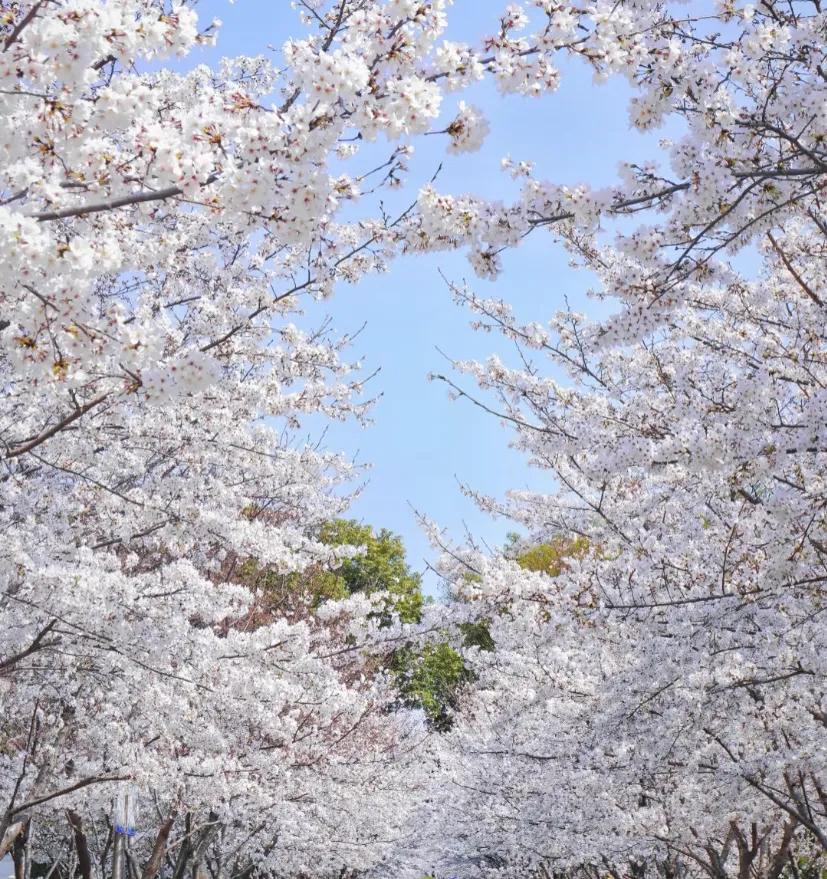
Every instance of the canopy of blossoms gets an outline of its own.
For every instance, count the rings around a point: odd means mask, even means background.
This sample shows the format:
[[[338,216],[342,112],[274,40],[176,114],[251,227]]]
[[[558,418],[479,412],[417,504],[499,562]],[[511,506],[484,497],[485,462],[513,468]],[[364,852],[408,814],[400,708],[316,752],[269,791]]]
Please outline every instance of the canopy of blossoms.
[[[711,2],[529,0],[491,11],[490,35],[481,46],[444,39],[450,15],[461,26],[461,7],[446,0],[300,1],[301,25],[280,58],[246,57],[176,73],[171,62],[217,34],[179,0],[13,0],[0,6],[0,855],[13,850],[20,879],[44,861],[63,876],[195,877],[377,875],[542,875],[570,871],[777,879],[827,847],[825,408],[827,109],[827,14],[817,0]],[[286,575],[333,562],[339,553],[313,536],[345,507],[355,469],[347,458],[291,439],[308,416],[363,419],[368,405],[345,338],[297,325],[300,303],[384,270],[397,254],[464,249],[478,277],[497,279],[503,252],[545,233],[596,279],[594,294],[617,305],[606,321],[565,311],[544,324],[519,321],[506,303],[451,285],[479,328],[501,332],[524,352],[517,364],[457,362],[450,389],[500,414],[531,463],[552,472],[559,490],[478,501],[524,525],[532,543],[577,540],[559,571],[528,571],[511,557],[452,547],[441,565],[457,601],[406,625],[377,613],[377,599],[359,596],[298,616],[262,616],[260,595],[234,577],[236,560],[253,559]],[[569,55],[632,86],[631,123],[641,130],[672,122],[659,163],[624,164],[617,185],[600,191],[537,179],[529,161],[505,167],[523,187],[511,205],[407,183],[407,160],[417,137],[439,133],[450,153],[479,149],[489,128],[484,110],[459,99],[440,129],[450,94],[489,77],[502,92],[537,96],[560,86],[559,61]],[[418,712],[400,708],[380,659],[396,642],[446,631],[473,673],[451,733],[434,737]],[[467,648],[456,634],[467,621],[484,622],[494,649]],[[411,188],[403,209],[388,213],[386,191]],[[361,155],[364,143],[384,151],[380,165]]]

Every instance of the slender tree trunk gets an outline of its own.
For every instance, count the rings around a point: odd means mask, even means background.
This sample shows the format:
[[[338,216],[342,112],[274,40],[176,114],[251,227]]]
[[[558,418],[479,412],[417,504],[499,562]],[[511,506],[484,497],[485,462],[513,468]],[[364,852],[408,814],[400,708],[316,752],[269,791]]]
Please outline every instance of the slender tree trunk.
[[[225,879],[224,843],[225,839],[225,828],[222,823],[219,832],[218,849],[216,861],[216,879]]]
[[[181,844],[171,879],[183,879],[184,872],[192,850],[191,840],[190,836],[192,827],[192,822],[191,815],[188,813],[185,818],[185,837]]]
[[[219,829],[218,822],[218,815],[210,811],[208,825],[204,827],[193,850],[191,879],[209,879],[206,871],[204,867],[204,860],[208,849],[212,841]]]
[[[113,841],[112,864],[112,879],[125,879],[124,873],[125,855],[125,833],[115,831]]]
[[[14,866],[14,875],[15,879],[25,879],[27,870],[26,862],[28,851],[28,840],[29,824],[27,821],[23,830],[15,839],[12,849],[12,855]]]
[[[35,829],[33,819],[30,819],[27,825],[25,837],[24,875],[24,879],[31,879],[32,863],[32,843]]]
[[[131,849],[127,841],[126,850],[126,863],[128,870],[129,879],[140,879],[141,875],[141,870],[137,858]]]
[[[175,821],[175,814],[173,813],[161,826],[159,830],[151,853],[141,875],[141,879],[155,879],[159,872],[165,858],[168,840],[170,833]]]
[[[791,847],[798,824],[797,819],[791,819],[785,823],[781,840],[771,861],[767,870],[766,879],[779,879],[785,868],[790,857]]]
[[[83,824],[81,816],[77,813],[71,810],[66,812],[68,821],[72,830],[74,845],[77,858],[77,875],[83,879],[92,879],[92,861],[88,846],[88,842],[85,834],[83,830]]]

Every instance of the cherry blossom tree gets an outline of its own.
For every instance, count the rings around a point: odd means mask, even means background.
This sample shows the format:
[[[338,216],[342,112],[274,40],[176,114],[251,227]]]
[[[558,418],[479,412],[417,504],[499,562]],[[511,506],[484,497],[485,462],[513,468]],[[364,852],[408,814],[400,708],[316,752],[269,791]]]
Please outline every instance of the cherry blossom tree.
[[[631,122],[641,129],[671,121],[662,164],[627,164],[619,186],[600,192],[537,181],[527,164],[510,166],[525,182],[524,198],[490,225],[483,205],[426,192],[429,222],[450,240],[470,243],[480,275],[496,276],[501,252],[538,227],[544,227],[596,281],[593,295],[616,303],[615,314],[600,322],[566,310],[546,324],[521,321],[505,303],[454,283],[453,292],[481,329],[501,333],[523,349],[520,361],[454,364],[481,387],[475,393],[459,378],[441,375],[454,392],[501,416],[532,464],[554,474],[556,493],[515,492],[503,502],[479,496],[480,504],[524,524],[535,543],[575,536],[591,548],[552,578],[476,552],[451,550],[446,571],[459,594],[478,602],[498,649],[476,657],[479,685],[454,733],[447,815],[454,815],[456,848],[446,853],[443,870],[631,870],[778,878],[802,854],[825,850],[827,763],[825,752],[824,501],[821,491],[825,328],[824,117],[821,108],[827,88],[822,66],[827,20],[818,3],[748,4],[628,3],[579,9],[583,54],[600,75],[624,74],[632,83]],[[461,216],[481,217],[469,232]]]
[[[506,6],[481,47],[444,39],[449,0],[299,2],[302,30],[282,48],[282,68],[259,56],[176,73],[165,63],[216,37],[189,4],[172,0],[18,0],[0,3],[0,455],[0,626],[0,854],[13,848],[22,879],[40,854],[62,875],[246,874],[331,875],[345,869],[464,870],[630,869],[628,864],[776,879],[801,846],[825,846],[824,687],[823,357],[826,14],[817,2],[528,2]],[[290,439],[305,417],[362,418],[364,377],[346,355],[348,339],[296,326],[301,297],[321,298],[386,266],[399,253],[465,248],[479,277],[497,278],[503,252],[544,229],[598,279],[596,295],[618,301],[617,314],[600,324],[566,312],[547,325],[520,322],[504,303],[453,288],[483,327],[500,331],[528,352],[519,365],[461,363],[515,430],[515,444],[559,481],[555,496],[516,492],[503,509],[540,541],[575,535],[586,545],[556,577],[475,552],[455,551],[445,571],[464,600],[455,619],[484,618],[496,650],[464,649],[477,684],[451,734],[427,737],[421,716],[400,711],[376,657],[391,644],[445,624],[432,608],[416,624],[380,626],[374,597],[356,596],[301,619],[256,619],[256,594],[226,573],[236,557],[287,573],[336,562],[351,551],[316,540],[321,524],[341,514],[353,469],[345,458]],[[415,137],[441,133],[449,153],[478,149],[489,127],[482,110],[463,101],[446,110],[446,96],[488,76],[504,92],[535,96],[558,88],[560,56],[578,57],[599,79],[620,74],[632,84],[631,123],[644,130],[673,122],[661,162],[628,162],[617,186],[598,191],[537,180],[528,160],[504,165],[524,187],[510,206],[416,182],[393,214],[386,194],[404,188]],[[547,356],[556,375],[547,378],[527,355]],[[761,269],[747,273],[734,258],[746,253]],[[152,818],[131,838],[135,813]],[[430,834],[411,831],[425,814]]]
[[[214,38],[189,4],[156,0],[36,0],[2,4],[0,111],[4,118],[0,167],[2,398],[2,695],[2,854],[13,847],[24,874],[32,841],[71,833],[77,866],[84,875],[92,869],[89,829],[117,825],[110,805],[125,783],[159,832],[141,870],[157,874],[175,814],[187,816],[176,873],[199,865],[220,835],[243,867],[325,873],[370,862],[372,841],[385,842],[404,803],[380,807],[399,753],[422,722],[387,716],[395,695],[361,646],[378,638],[370,601],[355,598],[322,619],[268,622],[249,631],[240,625],[257,596],[222,576],[227,558],[248,558],[288,573],[342,557],[312,535],[347,504],[341,492],[354,470],[344,458],[293,442],[288,431],[306,416],[363,417],[362,380],[341,356],[349,340],[297,328],[291,320],[300,295],[327,297],[339,281],[355,282],[405,247],[404,228],[416,202],[391,217],[381,207],[382,191],[400,184],[411,136],[428,131],[440,110],[443,78],[475,79],[443,62],[435,44],[445,25],[444,4],[340,2],[305,6],[306,34],[284,46],[282,71],[264,58],[244,58],[176,74],[162,63]],[[483,122],[464,105],[444,135],[454,151],[476,146]],[[389,141],[387,161],[344,175],[337,169],[379,134]],[[99,845],[100,868],[125,869],[123,834],[113,831],[117,846]],[[361,799],[364,808],[343,826],[342,815]]]

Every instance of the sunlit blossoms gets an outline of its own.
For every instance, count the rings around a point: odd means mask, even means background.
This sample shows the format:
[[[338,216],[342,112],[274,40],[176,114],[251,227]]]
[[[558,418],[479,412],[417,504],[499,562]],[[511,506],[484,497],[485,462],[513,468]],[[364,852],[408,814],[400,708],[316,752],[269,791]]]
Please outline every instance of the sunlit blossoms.
[[[450,151],[457,153],[476,151],[481,147],[489,130],[488,124],[485,118],[478,109],[460,102],[457,115],[448,127],[447,131],[451,137]]]
[[[442,0],[297,2],[296,32],[277,56],[232,58],[211,69],[187,57],[219,32],[179,0],[17,0],[0,4],[0,855],[12,851],[18,876],[182,878],[502,875],[740,879],[816,879],[827,843],[825,385],[827,114],[827,14],[818,2],[523,2],[492,8],[487,35],[463,34],[461,5]],[[507,303],[457,283],[452,292],[480,328],[499,332],[521,349],[518,361],[457,362],[451,391],[503,416],[518,450],[553,475],[557,489],[478,501],[524,526],[523,542],[501,555],[452,545],[434,531],[455,602],[403,623],[373,594],[283,608],[239,576],[252,563],[281,578],[326,568],[359,548],[324,544],[319,529],[345,509],[358,472],[350,459],[300,438],[309,418],[364,419],[369,403],[347,339],[300,323],[302,297],[323,298],[386,268],[396,255],[461,249],[478,277],[496,281],[525,237],[546,234],[596,279],[594,296],[616,303],[608,319],[562,311],[547,323],[518,320]],[[656,161],[628,157],[612,187],[540,179],[517,143],[502,168],[521,188],[509,204],[454,191],[448,179],[408,180],[415,140],[426,136],[454,155],[484,148],[491,113],[456,94],[487,79],[501,94],[537,97],[565,87],[564,60],[588,65],[597,83],[617,75],[632,85],[629,122],[642,132],[668,126]],[[451,728],[437,734],[391,686],[387,655],[439,633],[462,658],[463,686]],[[537,547],[552,548],[551,561],[530,561]]]
[[[817,109],[827,93],[821,71],[827,21],[815,3],[741,7],[722,2],[711,20],[679,4],[625,4],[600,9],[583,40],[599,73],[625,72],[638,86],[630,107],[633,124],[646,129],[674,116],[684,120],[659,164],[628,165],[617,188],[602,192],[538,181],[526,167],[525,202],[510,211],[505,233],[491,234],[480,203],[464,236],[479,275],[491,274],[479,251],[504,247],[513,231],[547,227],[578,264],[598,278],[594,296],[615,298],[616,313],[600,322],[574,312],[559,312],[548,324],[521,322],[506,303],[457,284],[453,292],[482,328],[500,332],[522,349],[520,360],[456,363],[480,389],[448,376],[454,395],[473,397],[514,429],[514,444],[556,479],[554,495],[518,490],[502,502],[480,496],[479,502],[522,523],[531,536],[526,545],[558,546],[562,564],[526,571],[515,561],[454,548],[444,564],[457,594],[486,617],[497,649],[472,658],[479,676],[464,723],[448,740],[457,838],[478,857],[461,859],[455,849],[434,863],[475,872],[482,853],[489,867],[514,875],[559,870],[767,877],[775,879],[822,853],[827,843],[824,583],[823,400],[825,349],[824,204],[825,158]],[[456,215],[457,203],[435,199],[427,229]],[[646,213],[612,235],[612,218]]]

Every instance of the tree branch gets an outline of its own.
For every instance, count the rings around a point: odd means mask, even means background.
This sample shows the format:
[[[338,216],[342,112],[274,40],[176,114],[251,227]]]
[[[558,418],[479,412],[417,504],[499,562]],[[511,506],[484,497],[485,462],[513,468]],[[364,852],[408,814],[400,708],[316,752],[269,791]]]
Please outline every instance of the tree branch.
[[[55,211],[37,213],[29,216],[41,222],[45,222],[103,212],[129,206],[172,198],[183,194],[183,188],[176,186],[172,186],[160,190],[140,192],[104,201],[76,207],[62,209]],[[218,179],[218,173],[212,173],[201,186],[209,185]]]
[[[23,650],[0,661],[0,671],[7,669],[22,659],[30,655],[38,650],[56,643],[56,641],[49,642],[44,645],[43,640],[48,633],[52,630],[57,623],[57,619],[53,619],[37,634],[29,646]]]
[[[29,452],[67,427],[104,401],[109,397],[108,391],[79,407],[72,413],[61,420],[51,427],[30,440],[10,449],[6,454],[6,459],[11,459]]]

